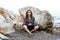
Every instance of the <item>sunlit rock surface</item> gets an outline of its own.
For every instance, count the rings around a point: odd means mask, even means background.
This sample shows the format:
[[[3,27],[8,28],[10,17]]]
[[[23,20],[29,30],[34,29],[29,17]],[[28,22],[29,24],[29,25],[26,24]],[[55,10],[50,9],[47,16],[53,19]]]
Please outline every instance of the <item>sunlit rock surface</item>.
[[[51,16],[47,10],[44,10],[42,11],[37,8],[31,7],[23,7],[25,8],[21,8],[19,9],[20,17],[23,15],[22,19],[23,18],[27,15],[25,15],[27,10],[31,10],[33,14],[33,15],[35,18],[35,19],[39,25],[40,27],[40,29],[44,29],[48,27],[52,27],[54,22],[54,17],[53,19],[52,14]]]
[[[14,32],[14,28],[13,27],[16,22],[18,18],[18,16],[13,12],[7,10],[3,8],[0,8],[0,32],[5,33],[3,34],[8,34]],[[14,22],[15,22],[15,23],[14,24]]]
[[[0,39],[10,39],[7,37],[2,34],[0,34]]]

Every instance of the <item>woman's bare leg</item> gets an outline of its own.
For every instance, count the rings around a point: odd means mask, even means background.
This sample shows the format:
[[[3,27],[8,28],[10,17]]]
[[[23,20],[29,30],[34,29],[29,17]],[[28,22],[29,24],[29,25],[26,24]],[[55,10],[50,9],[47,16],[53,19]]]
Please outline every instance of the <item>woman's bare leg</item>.
[[[32,34],[28,29],[26,25],[23,26],[24,30],[26,30],[29,34],[33,35]]]
[[[32,32],[36,31],[39,27],[38,25],[34,27],[35,28],[30,31]]]

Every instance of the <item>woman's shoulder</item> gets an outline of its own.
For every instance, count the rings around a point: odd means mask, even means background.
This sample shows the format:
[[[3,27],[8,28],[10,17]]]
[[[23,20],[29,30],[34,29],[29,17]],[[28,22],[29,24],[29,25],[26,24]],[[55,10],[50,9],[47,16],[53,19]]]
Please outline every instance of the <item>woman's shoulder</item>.
[[[31,18],[35,20],[35,17],[34,16]]]

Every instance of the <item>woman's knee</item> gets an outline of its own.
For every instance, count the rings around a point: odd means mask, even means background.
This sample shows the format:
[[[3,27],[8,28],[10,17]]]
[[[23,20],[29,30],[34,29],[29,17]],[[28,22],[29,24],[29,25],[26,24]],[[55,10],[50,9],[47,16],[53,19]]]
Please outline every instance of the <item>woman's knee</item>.
[[[36,27],[35,25],[35,29],[38,29],[39,28],[38,24]]]
[[[23,28],[27,28],[27,25],[23,25]]]

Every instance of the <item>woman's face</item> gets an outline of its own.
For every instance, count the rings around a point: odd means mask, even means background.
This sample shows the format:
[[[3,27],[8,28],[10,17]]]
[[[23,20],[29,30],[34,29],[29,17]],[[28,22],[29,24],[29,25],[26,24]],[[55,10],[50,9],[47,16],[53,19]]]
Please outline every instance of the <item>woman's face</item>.
[[[28,11],[27,15],[28,14],[29,17],[31,15],[31,11]]]

